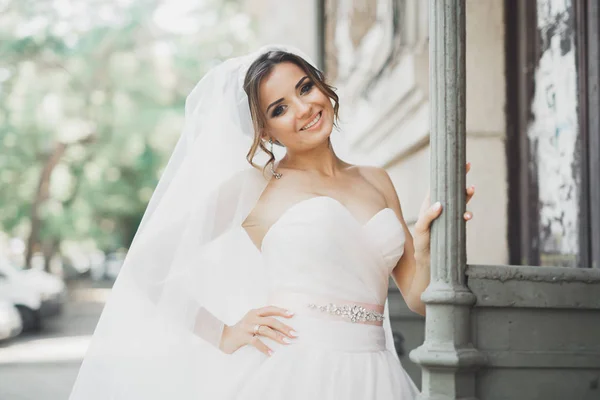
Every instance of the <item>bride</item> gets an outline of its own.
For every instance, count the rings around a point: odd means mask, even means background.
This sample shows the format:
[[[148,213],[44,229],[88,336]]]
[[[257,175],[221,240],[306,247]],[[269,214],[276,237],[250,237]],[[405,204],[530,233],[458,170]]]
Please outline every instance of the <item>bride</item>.
[[[402,367],[394,349],[387,307],[388,282],[391,275],[411,310],[424,315],[425,308],[419,297],[429,283],[429,226],[443,212],[440,202],[430,206],[426,197],[412,237],[403,218],[398,196],[386,171],[378,167],[348,164],[336,125],[340,99],[312,62],[297,49],[285,46],[266,46],[247,56],[229,59],[207,73],[186,100],[186,126],[149,204],[111,296],[105,307],[71,395],[70,400],[247,399],[414,399],[418,391]],[[468,188],[467,201],[474,195],[474,187]]]

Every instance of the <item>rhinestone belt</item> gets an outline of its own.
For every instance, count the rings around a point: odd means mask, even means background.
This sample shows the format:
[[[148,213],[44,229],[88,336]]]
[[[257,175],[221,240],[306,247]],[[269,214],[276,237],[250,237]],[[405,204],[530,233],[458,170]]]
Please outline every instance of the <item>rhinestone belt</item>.
[[[350,319],[351,322],[382,322],[385,318],[383,314],[376,311],[370,310],[358,305],[338,305],[331,303],[324,305],[319,305],[312,303],[307,307],[323,312]]]

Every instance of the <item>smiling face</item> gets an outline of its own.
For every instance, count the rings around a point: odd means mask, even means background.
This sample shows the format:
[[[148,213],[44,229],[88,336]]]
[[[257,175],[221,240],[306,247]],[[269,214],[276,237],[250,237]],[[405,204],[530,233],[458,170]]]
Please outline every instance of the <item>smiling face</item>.
[[[334,117],[334,110],[330,98],[319,89],[303,69],[291,62],[283,62],[274,66],[270,74],[261,81],[259,88],[259,105],[264,118],[263,138],[267,140],[271,138],[287,148],[287,152],[304,152],[327,143],[333,127]]]

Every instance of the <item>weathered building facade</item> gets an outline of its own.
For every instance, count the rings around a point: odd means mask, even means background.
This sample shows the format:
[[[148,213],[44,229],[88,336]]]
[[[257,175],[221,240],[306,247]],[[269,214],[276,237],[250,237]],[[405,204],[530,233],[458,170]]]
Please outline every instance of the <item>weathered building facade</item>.
[[[423,296],[428,305],[425,335],[419,321],[401,306],[400,295],[391,293],[395,329],[403,335],[405,351],[419,346],[403,364],[423,386],[423,398],[540,399],[600,399],[600,280],[599,259],[600,190],[598,105],[599,25],[598,4],[592,1],[564,0],[511,1],[411,0],[350,1],[325,1],[325,69],[342,94],[344,128],[357,151],[375,154],[381,166],[388,168],[399,194],[408,223],[416,221],[421,200],[431,185],[433,198],[444,201],[448,215],[433,232],[432,284]],[[463,164],[456,159],[472,161],[473,168],[468,181],[477,184],[477,196],[469,208],[476,214],[464,233],[460,219]],[[466,257],[459,249],[466,246]]]
[[[390,291],[390,307],[404,366],[423,390],[422,399],[600,399],[600,124],[599,120],[600,10],[596,0],[327,0],[290,3],[289,7],[270,7],[276,13],[295,14],[296,23],[282,22],[272,14],[262,19],[270,32],[262,40],[297,44],[319,61],[341,97],[341,127],[356,152],[369,154],[388,170],[397,189],[407,223],[414,225],[421,203],[431,186],[433,200],[442,200],[446,212],[433,228],[432,284],[423,296],[427,304],[427,321],[407,310],[397,290]],[[475,184],[478,192],[468,208],[476,217],[465,226],[461,220],[466,182]],[[464,178],[464,161],[473,163],[468,178]],[[267,6],[268,0],[252,0]]]

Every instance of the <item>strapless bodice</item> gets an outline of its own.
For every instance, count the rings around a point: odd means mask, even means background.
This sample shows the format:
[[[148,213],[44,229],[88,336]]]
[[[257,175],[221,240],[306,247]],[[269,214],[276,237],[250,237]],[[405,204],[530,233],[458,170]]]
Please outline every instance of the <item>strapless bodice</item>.
[[[334,198],[325,196],[317,196],[299,202],[292,206],[273,224],[264,237],[261,248],[271,291],[297,291],[373,304],[384,304],[387,295],[389,275],[404,252],[405,235],[402,225],[392,209],[384,208],[371,217],[366,223],[361,223],[344,205]]]

